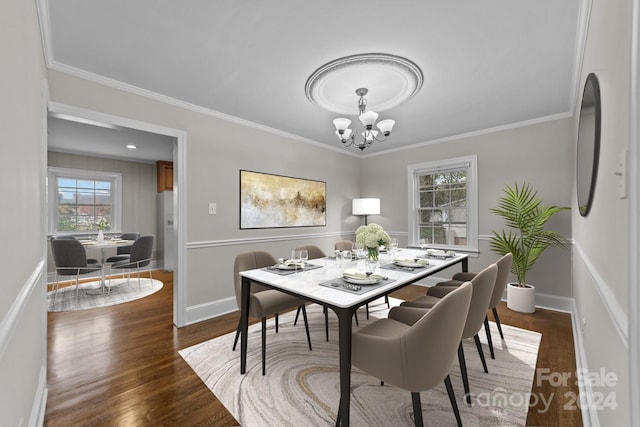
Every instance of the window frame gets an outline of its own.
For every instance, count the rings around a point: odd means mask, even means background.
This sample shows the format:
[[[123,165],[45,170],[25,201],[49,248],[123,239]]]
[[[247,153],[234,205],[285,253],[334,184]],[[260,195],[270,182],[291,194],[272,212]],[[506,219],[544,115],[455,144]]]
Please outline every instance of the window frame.
[[[408,245],[417,246],[419,242],[419,212],[420,206],[419,191],[419,176],[442,171],[461,169],[467,168],[467,232],[466,245],[430,244],[431,247],[469,252],[478,252],[478,198],[477,175],[477,155],[461,157],[409,165],[407,169],[408,173]]]
[[[48,211],[48,233],[52,235],[73,235],[94,234],[98,231],[61,231],[57,229],[58,219],[57,221],[58,205],[57,201],[58,187],[58,178],[86,179],[87,180],[107,180],[112,182],[112,208],[110,228],[107,233],[119,233],[121,229],[122,211],[122,174],[114,172],[93,171],[78,169],[55,167],[49,167],[47,175]]]

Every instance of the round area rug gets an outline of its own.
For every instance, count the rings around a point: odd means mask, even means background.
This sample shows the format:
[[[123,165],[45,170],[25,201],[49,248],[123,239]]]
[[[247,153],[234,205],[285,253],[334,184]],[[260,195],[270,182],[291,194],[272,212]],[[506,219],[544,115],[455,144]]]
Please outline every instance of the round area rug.
[[[102,291],[100,281],[96,281],[81,283],[78,288],[78,297],[76,298],[76,286],[69,286],[62,288],[57,292],[51,291],[47,293],[48,311],[53,312],[83,310],[104,307],[128,302],[143,298],[152,294],[162,289],[163,283],[158,280],[146,278],[140,278],[140,287],[137,278],[131,278],[130,283],[125,279],[115,279],[111,281],[111,288],[109,293],[107,287]]]

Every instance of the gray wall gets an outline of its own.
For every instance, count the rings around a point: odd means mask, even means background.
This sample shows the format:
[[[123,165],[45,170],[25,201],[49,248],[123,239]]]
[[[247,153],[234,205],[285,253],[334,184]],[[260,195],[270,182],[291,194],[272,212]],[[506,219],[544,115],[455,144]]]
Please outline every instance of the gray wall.
[[[628,213],[629,203],[627,199],[619,199],[617,192],[618,179],[614,174],[618,169],[619,154],[629,147],[629,111],[631,87],[630,83],[632,7],[631,1],[593,0],[585,51],[580,78],[581,89],[589,72],[595,72],[600,82],[602,101],[601,147],[597,182],[592,209],[586,218],[580,217],[574,197],[572,216],[574,246],[572,268],[574,273],[573,288],[580,324],[587,324],[581,334],[589,370],[597,373],[600,369],[617,375],[617,385],[613,387],[594,387],[594,391],[607,398],[612,392],[619,406],[614,410],[606,406],[597,412],[602,426],[630,425],[628,338],[628,287],[638,285],[629,283],[628,273],[629,221]],[[579,126],[577,116],[573,128]],[[581,90],[578,105],[581,101]]]
[[[497,260],[498,256],[490,251],[488,239],[493,230],[499,231],[504,227],[500,218],[490,213],[489,209],[495,206],[505,184],[526,181],[536,188],[547,204],[570,206],[572,193],[572,119],[560,119],[533,125],[460,138],[436,144],[426,144],[421,147],[374,156],[364,159],[361,178],[364,196],[381,198],[381,217],[371,217],[370,221],[379,222],[385,229],[407,233],[408,214],[406,207],[408,203],[407,165],[477,154],[478,182],[478,212],[479,256],[470,260],[470,267],[475,271]],[[535,286],[538,298],[543,294],[565,297],[571,297],[570,250],[552,248],[541,257],[528,276],[529,283]],[[571,238],[570,214],[565,211],[549,222],[549,227]]]
[[[9,426],[36,425],[44,408],[46,376],[46,319],[44,259],[45,242],[44,223],[44,159],[46,111],[45,73],[35,1],[8,0],[0,2],[0,54],[2,61],[0,68],[0,92],[1,166],[0,193],[2,197],[0,232],[5,244],[0,245],[0,257],[3,267],[0,306],[0,404],[1,424]]]
[[[156,199],[157,189],[157,169],[154,164],[85,156],[75,154],[63,153],[48,151],[48,166],[75,169],[122,173],[122,232],[139,232],[143,235],[157,235]],[[48,271],[53,271],[54,266],[50,254],[49,247]],[[111,248],[105,255],[115,254],[116,250]],[[89,253],[89,257],[100,257],[95,253]]]

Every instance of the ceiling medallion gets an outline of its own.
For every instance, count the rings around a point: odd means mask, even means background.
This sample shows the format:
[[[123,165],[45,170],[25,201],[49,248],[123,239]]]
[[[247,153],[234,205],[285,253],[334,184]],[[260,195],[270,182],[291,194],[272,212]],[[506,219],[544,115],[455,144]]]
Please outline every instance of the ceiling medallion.
[[[423,74],[419,67],[410,60],[394,55],[372,53],[349,56],[332,61],[318,68],[308,79],[305,86],[306,97],[313,103],[330,112],[348,115],[358,113],[363,126],[362,141],[356,142],[355,137],[359,133],[348,128],[352,120],[344,118],[334,120],[338,137],[346,146],[354,145],[362,150],[370,145],[375,140],[384,141],[390,133],[395,122],[391,120],[382,120],[377,126],[384,136],[383,140],[376,138],[379,132],[372,129],[378,116],[377,112],[384,111],[399,105],[411,98],[419,91],[423,83]]]

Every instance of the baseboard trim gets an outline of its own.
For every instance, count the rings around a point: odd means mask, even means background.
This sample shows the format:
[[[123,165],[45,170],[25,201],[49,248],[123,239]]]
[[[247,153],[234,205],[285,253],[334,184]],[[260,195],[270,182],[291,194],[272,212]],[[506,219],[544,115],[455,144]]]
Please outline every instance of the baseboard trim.
[[[186,308],[186,324],[189,325],[213,318],[238,310],[235,297],[226,298],[207,303],[191,306]]]
[[[574,344],[576,355],[576,369],[580,372],[589,372],[586,355],[583,344],[582,337],[582,333],[580,325],[580,316],[574,299],[571,299],[572,304],[572,308],[571,312]],[[583,425],[585,427],[600,427],[597,409],[588,407],[593,405],[580,405],[581,409]],[[579,402],[594,402],[593,390],[589,381],[578,381],[580,398]]]
[[[33,402],[28,424],[29,427],[35,427],[42,426],[44,422],[48,393],[48,389],[46,385],[47,371],[46,366],[41,366],[36,394]]]

